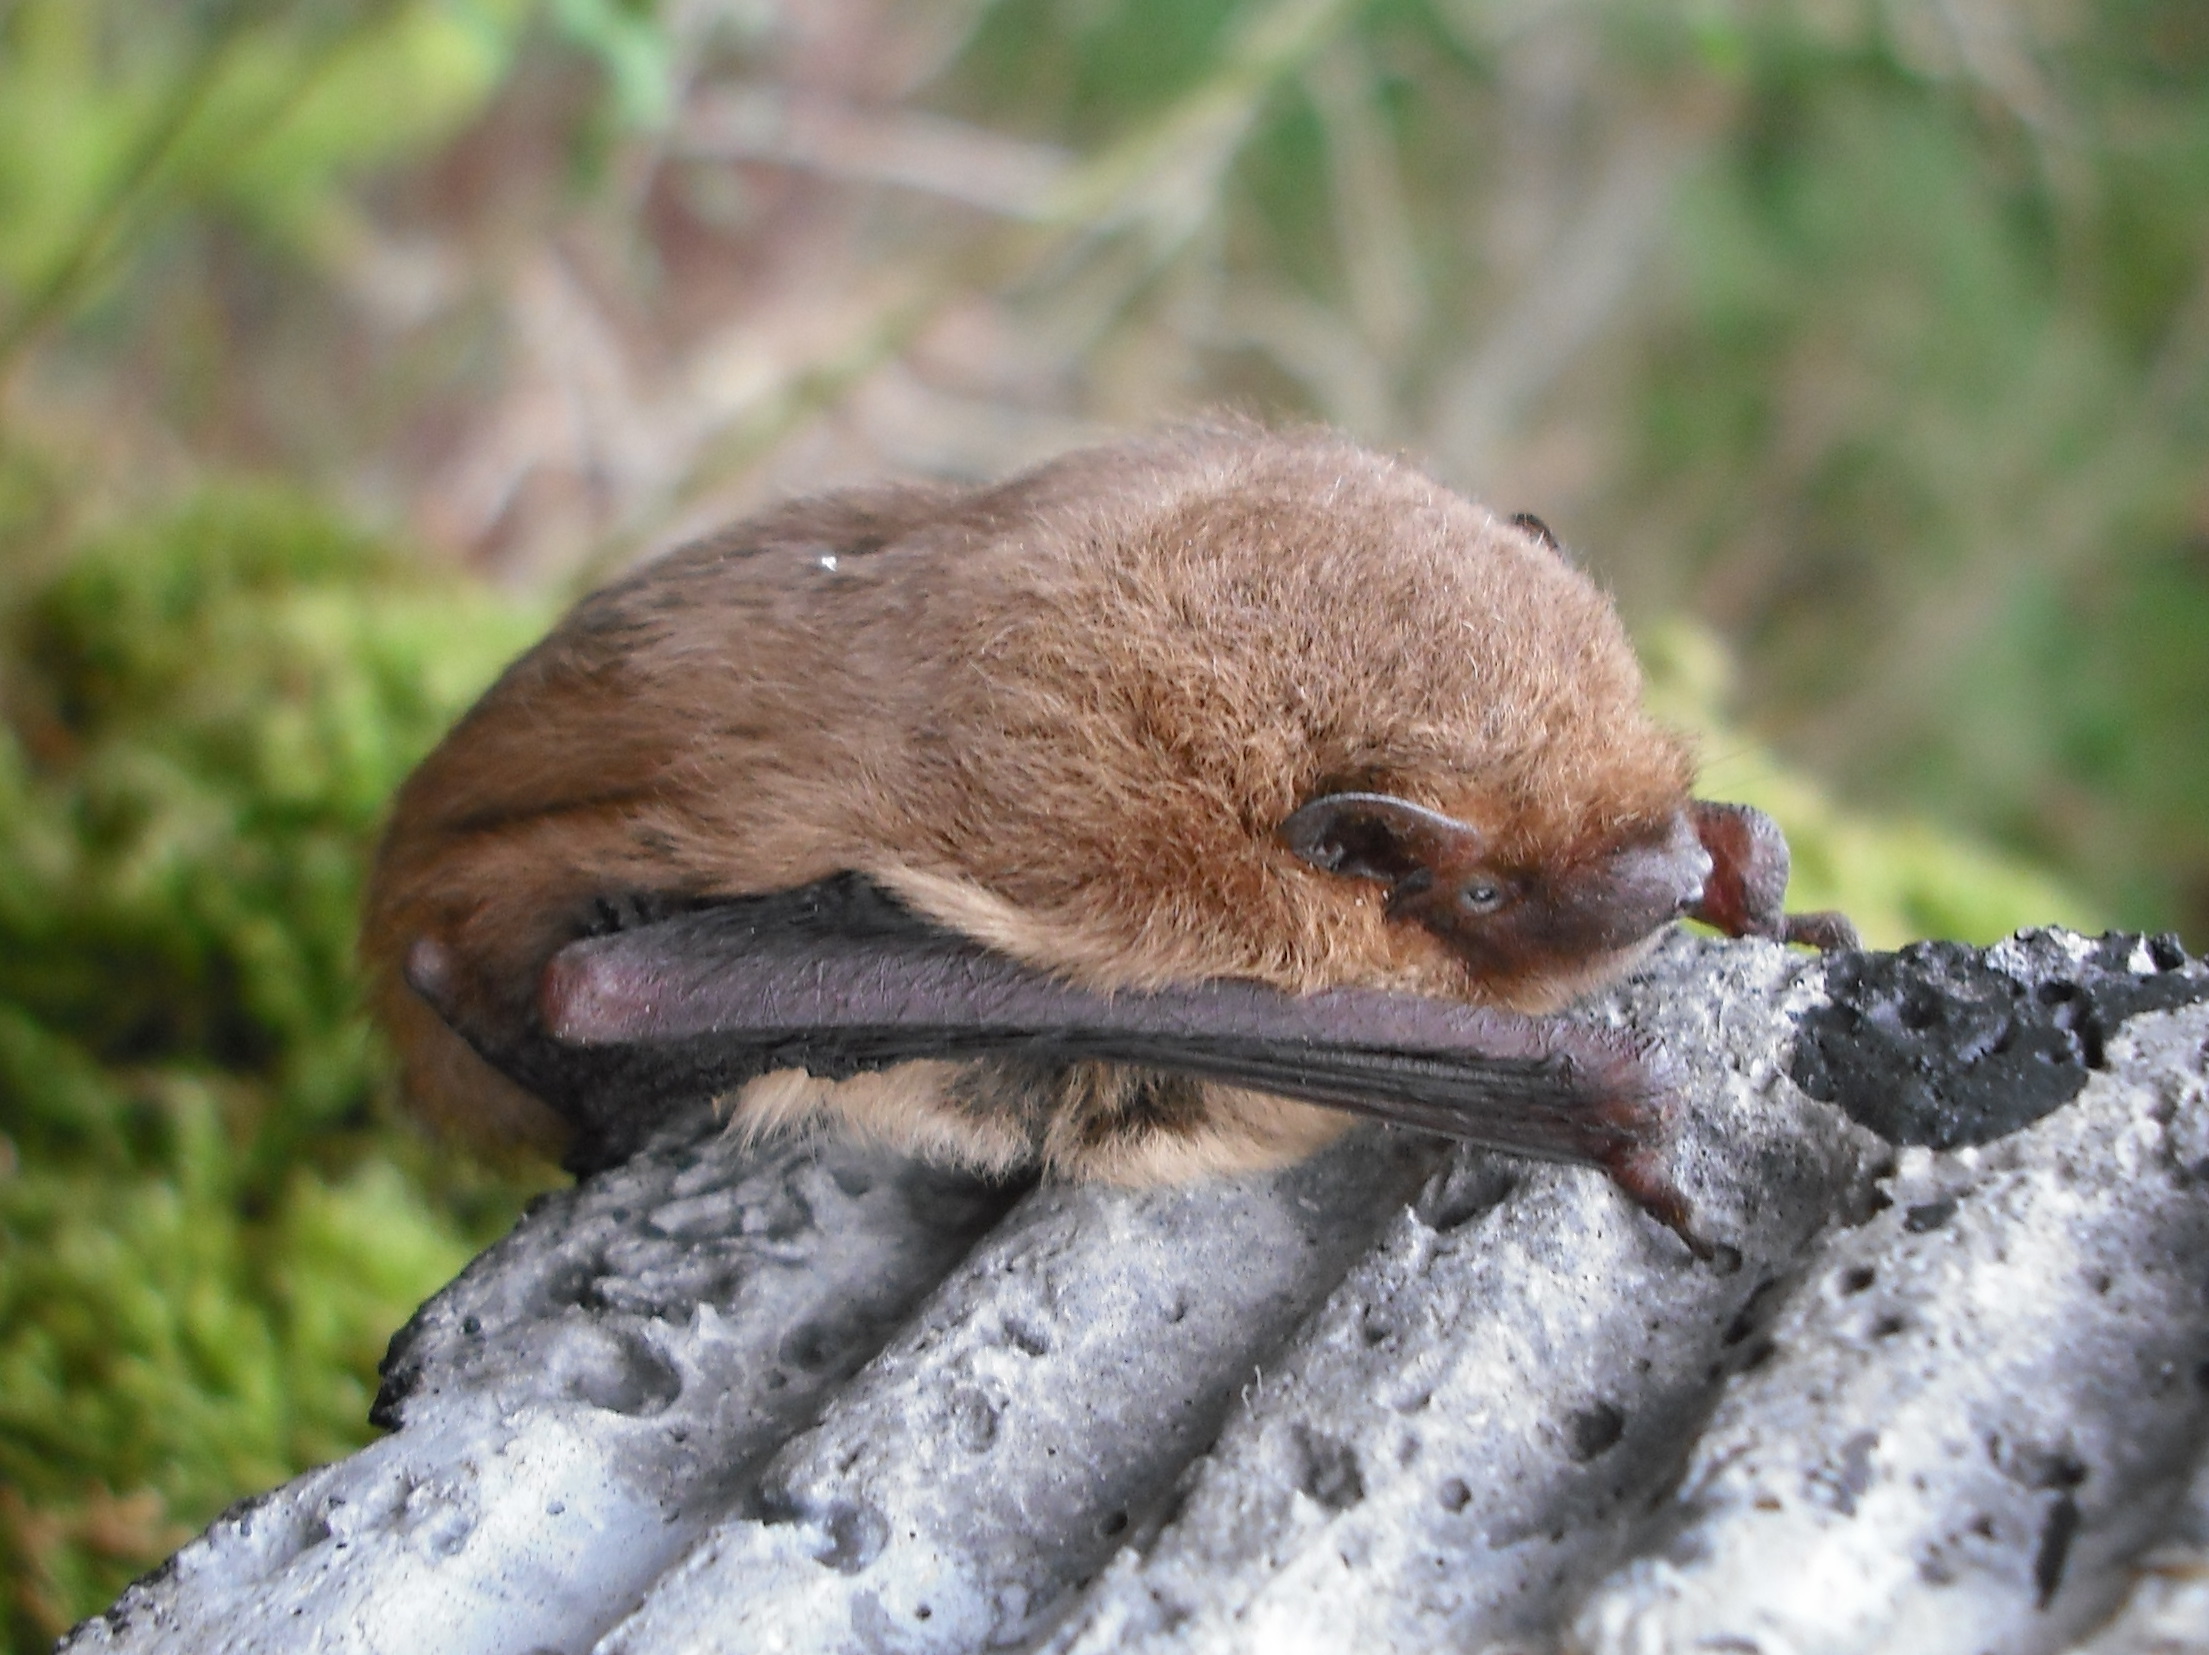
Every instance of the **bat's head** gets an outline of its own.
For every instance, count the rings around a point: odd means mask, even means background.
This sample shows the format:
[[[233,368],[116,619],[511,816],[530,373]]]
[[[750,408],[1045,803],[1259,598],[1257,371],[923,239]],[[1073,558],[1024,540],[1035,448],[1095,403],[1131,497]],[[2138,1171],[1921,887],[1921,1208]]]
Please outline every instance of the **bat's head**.
[[[902,823],[872,837],[924,852],[869,869],[937,918],[1027,960],[1097,982],[1145,986],[1209,976],[1251,977],[1297,991],[1352,983],[1453,994],[1541,1011],[1616,972],[1700,894],[1708,863],[1688,819],[1692,763],[1684,742],[1643,712],[1639,666],[1610,602],[1533,521],[1500,519],[1407,466],[1333,439],[1225,430],[1073,457],[1020,482],[930,601],[958,607],[951,646],[930,678],[926,723],[898,758],[940,782]]]
[[[1316,870],[1385,886],[1384,912],[1390,920],[1417,925],[1451,950],[1475,980],[1499,986],[1512,1001],[1539,1008],[1600,980],[1628,964],[1660,930],[1701,903],[1714,865],[1687,810],[1619,832],[1590,835],[1560,855],[1511,857],[1470,824],[1390,794],[1326,793],[1290,814],[1279,830],[1284,845]]]

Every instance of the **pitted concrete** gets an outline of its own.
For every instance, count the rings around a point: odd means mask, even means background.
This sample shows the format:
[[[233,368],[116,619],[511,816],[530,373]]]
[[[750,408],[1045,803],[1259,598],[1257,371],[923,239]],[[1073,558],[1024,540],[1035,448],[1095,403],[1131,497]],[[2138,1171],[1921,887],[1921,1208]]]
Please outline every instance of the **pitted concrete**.
[[[1721,1257],[1701,1264],[1593,1171],[1535,1165],[1365,1129],[1299,1169],[1174,1191],[1000,1190],[833,1145],[738,1146],[696,1118],[626,1165],[543,1203],[395,1339],[379,1416],[394,1436],[227,1515],[66,1650],[576,1651],[1371,1650],[2152,1651],[2208,1648],[2209,1469],[2209,973],[2165,945],[2041,934],[1914,974],[1900,990],[1848,961],[1853,1012],[1911,1040],[1911,1120],[1939,1102],[1950,1057],[1981,1081],[2011,1058],[1988,981],[2027,982],[2016,1001],[2069,1098],[1984,1144],[1890,1143],[1860,1083],[1851,1114],[1802,1092],[1804,1017],[1829,1005],[1827,964],[1765,945],[1672,939],[1640,977],[1583,1014],[1661,1040],[1688,1082],[1677,1168]],[[1816,1062],[1849,1071],[1847,1026],[1829,1016]]]

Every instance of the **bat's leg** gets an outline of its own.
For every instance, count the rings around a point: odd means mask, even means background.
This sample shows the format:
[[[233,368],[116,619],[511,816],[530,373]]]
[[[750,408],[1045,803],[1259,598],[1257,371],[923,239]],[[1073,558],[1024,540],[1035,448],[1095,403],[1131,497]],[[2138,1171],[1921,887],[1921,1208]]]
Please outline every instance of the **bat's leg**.
[[[1692,1202],[1674,1179],[1670,1151],[1680,1086],[1660,1051],[1625,1058],[1589,1040],[1589,1051],[1571,1065],[1586,1100],[1568,1117],[1575,1153],[1570,1158],[1598,1166],[1619,1190],[1656,1221],[1674,1232],[1699,1260],[1712,1261],[1718,1249],[1696,1228]],[[1566,1024],[1565,1042],[1577,1046],[1577,1031]]]
[[[1707,1262],[1717,1257],[1717,1247],[1694,1228],[1692,1205],[1674,1181],[1668,1160],[1655,1146],[1647,1146],[1606,1159],[1602,1168],[1615,1185],[1648,1215],[1674,1232],[1697,1259]]]
[[[1733,937],[1752,936],[1828,950],[1860,947],[1854,924],[1836,911],[1787,914],[1784,903],[1791,859],[1783,832],[1767,814],[1748,806],[1696,800],[1691,807],[1696,834],[1714,864],[1701,898],[1688,911],[1689,915]]]

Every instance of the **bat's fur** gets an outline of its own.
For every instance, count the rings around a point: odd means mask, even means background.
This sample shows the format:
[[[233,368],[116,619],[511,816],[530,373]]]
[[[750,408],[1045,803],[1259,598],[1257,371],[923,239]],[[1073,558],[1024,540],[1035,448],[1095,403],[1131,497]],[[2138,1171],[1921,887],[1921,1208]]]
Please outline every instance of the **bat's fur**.
[[[497,1029],[531,1018],[541,966],[565,942],[659,903],[770,892],[850,869],[872,876],[918,911],[1019,959],[1095,986],[1156,986],[1231,975],[1301,992],[1338,984],[1390,987],[1544,1011],[1622,967],[1632,952],[1478,979],[1426,930],[1386,920],[1374,885],[1317,872],[1276,841],[1277,824],[1316,794],[1365,790],[1400,795],[1476,826],[1499,864],[1564,878],[1625,836],[1653,832],[1686,804],[1693,768],[1684,744],[1642,712],[1638,666],[1608,600],[1547,544],[1401,464],[1328,436],[1209,424],[1067,456],[997,487],[877,487],[788,504],[662,558],[586,600],[494,685],[401,791],[370,887],[363,951],[418,1109],[479,1135],[556,1142],[552,1111],[491,1071],[404,983],[401,963],[417,938],[445,945],[462,1020]],[[1092,1066],[1041,1078],[936,1061],[840,1083],[769,1075],[737,1099],[739,1122],[757,1129],[829,1110],[857,1128],[952,1159],[1138,1181],[1293,1158],[1337,1131],[1345,1118],[1282,1099]]]

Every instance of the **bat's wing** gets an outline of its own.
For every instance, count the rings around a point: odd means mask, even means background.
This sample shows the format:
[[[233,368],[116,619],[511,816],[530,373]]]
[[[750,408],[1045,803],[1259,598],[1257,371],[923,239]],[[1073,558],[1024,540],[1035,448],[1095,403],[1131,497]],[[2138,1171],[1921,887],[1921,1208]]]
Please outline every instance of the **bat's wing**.
[[[1446,1001],[1358,989],[1294,996],[1252,982],[1219,980],[1167,991],[1102,993],[1067,984],[915,917],[861,878],[843,876],[773,896],[723,903],[567,946],[550,961],[539,989],[541,1028],[502,1045],[467,1034],[489,1060],[578,1123],[587,1162],[614,1160],[676,1106],[790,1067],[835,1079],[916,1059],[1013,1056],[1048,1063],[1098,1059],[1165,1070],[1366,1114],[1505,1151],[1602,1167],[1644,1208],[1702,1249],[1665,1162],[1673,1095],[1656,1054],[1595,1030]]]

